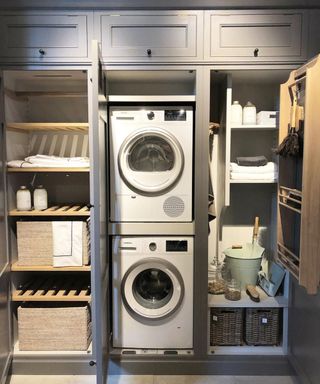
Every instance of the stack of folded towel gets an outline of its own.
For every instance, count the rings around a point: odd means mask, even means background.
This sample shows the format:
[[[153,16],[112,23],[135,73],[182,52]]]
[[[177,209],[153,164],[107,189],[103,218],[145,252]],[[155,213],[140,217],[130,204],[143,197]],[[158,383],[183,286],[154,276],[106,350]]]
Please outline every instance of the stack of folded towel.
[[[250,180],[277,181],[278,177],[278,171],[277,164],[273,162],[268,162],[264,156],[257,156],[255,157],[238,157],[236,163],[231,162],[230,167],[230,178],[233,180]]]
[[[17,168],[51,167],[56,168],[63,167],[80,168],[85,167],[89,167],[89,157],[63,157],[43,155],[38,154],[34,156],[27,157],[23,160],[15,160],[7,162],[8,167]]]

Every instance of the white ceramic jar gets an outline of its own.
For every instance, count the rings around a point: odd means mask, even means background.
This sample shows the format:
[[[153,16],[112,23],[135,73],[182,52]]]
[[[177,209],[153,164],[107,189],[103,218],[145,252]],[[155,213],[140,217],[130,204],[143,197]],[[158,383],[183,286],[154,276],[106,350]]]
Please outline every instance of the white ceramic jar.
[[[40,186],[37,186],[33,193],[34,207],[35,210],[43,210],[48,208],[48,195],[46,190],[42,185],[38,185]]]
[[[21,186],[17,192],[16,195],[16,202],[17,210],[22,211],[27,211],[31,210],[32,206],[31,205],[31,194],[29,190],[28,190],[26,186]]]
[[[239,101],[234,101],[232,105],[231,106],[231,124],[234,125],[241,125],[242,123],[242,119],[243,111],[242,107],[239,103]]]
[[[256,123],[256,107],[249,100],[243,109],[243,125],[255,125]]]

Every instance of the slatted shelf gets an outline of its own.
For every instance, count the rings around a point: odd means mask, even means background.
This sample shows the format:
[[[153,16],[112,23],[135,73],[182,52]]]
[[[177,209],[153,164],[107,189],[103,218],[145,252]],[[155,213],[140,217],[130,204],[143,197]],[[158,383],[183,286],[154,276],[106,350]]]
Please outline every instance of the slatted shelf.
[[[12,294],[12,300],[20,302],[33,301],[67,302],[87,302],[91,301],[91,290],[90,286],[86,280],[72,277],[62,279],[53,277],[55,278],[36,278],[18,287],[18,289],[14,290]]]
[[[9,216],[66,216],[90,216],[90,210],[87,205],[56,205],[43,210],[20,211],[16,209],[9,211]]]
[[[12,168],[8,167],[7,170],[8,173],[89,173],[90,169],[86,167],[82,168],[78,168],[74,167],[71,168],[67,167],[59,167],[55,168],[51,167],[48,168],[44,167],[38,167],[30,168],[32,167],[24,168]]]
[[[20,266],[18,262],[16,262],[11,265],[11,271],[17,272],[22,271],[28,271],[33,272],[31,271],[39,272],[43,271],[44,272],[82,272],[91,271],[91,267],[90,265],[80,266],[60,267],[49,266],[29,266],[21,265]]]
[[[295,278],[299,279],[299,270],[300,262],[299,257],[292,252],[292,251],[282,244],[278,242],[278,248],[277,252],[278,254],[278,258],[282,265],[286,268],[292,273]]]
[[[89,123],[79,123],[58,122],[54,123],[50,122],[12,122],[6,124],[7,129],[11,130],[34,131],[64,131],[87,132],[89,128]]]

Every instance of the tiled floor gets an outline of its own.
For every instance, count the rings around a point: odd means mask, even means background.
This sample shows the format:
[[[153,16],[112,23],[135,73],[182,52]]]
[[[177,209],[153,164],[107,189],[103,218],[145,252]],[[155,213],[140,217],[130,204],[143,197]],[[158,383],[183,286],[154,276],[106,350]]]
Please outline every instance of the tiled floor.
[[[121,376],[109,376],[108,380],[108,384],[296,384],[296,382],[293,378],[286,376],[206,376],[154,376],[150,375],[140,376],[136,375],[136,376],[123,375]],[[94,377],[90,376],[19,376],[17,375],[12,377],[10,384],[94,384],[95,382]]]

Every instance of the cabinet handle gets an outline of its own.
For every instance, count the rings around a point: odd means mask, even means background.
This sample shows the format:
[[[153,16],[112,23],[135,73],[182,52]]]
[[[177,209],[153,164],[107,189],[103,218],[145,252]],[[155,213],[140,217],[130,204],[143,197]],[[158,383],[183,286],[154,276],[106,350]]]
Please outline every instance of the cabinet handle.
[[[152,54],[152,50],[151,49],[147,49],[147,55],[150,57]]]
[[[254,51],[254,57],[258,57],[259,53],[259,49],[257,47]]]
[[[39,50],[39,54],[42,56],[44,56],[46,52],[45,51],[44,49],[40,48]]]
[[[91,366],[95,366],[96,364],[96,362],[92,360],[89,362],[90,367]]]

